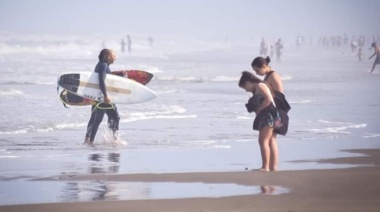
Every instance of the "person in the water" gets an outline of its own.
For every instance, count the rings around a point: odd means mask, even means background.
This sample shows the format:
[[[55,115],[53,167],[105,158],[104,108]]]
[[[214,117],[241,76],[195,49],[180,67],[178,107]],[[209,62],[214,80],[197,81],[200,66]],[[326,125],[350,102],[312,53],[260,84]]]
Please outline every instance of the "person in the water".
[[[368,58],[370,59],[375,56],[376,56],[375,60],[370,73],[373,73],[374,70],[377,64],[378,66],[380,63],[380,46],[375,43],[377,42],[373,42],[371,46],[371,48],[372,46],[375,50],[374,54],[370,57]]]
[[[84,144],[89,145],[93,145],[94,141],[98,128],[102,121],[105,113],[107,114],[108,118],[108,127],[112,130],[114,135],[114,139],[116,139],[116,135],[119,128],[119,123],[120,117],[118,113],[116,105],[112,103],[112,101],[107,92],[105,81],[107,74],[111,73],[109,66],[111,64],[116,60],[116,55],[114,51],[107,49],[102,49],[98,57],[100,59],[95,68],[95,72],[99,74],[99,85],[100,89],[103,94],[104,98],[104,103],[93,105],[91,109],[91,117],[88,123],[87,128]],[[101,106],[100,104],[105,104]]]

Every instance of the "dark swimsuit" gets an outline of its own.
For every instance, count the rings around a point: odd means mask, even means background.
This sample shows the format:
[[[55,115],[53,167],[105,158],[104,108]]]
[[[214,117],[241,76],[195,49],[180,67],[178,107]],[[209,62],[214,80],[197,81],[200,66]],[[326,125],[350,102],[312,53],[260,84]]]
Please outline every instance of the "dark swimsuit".
[[[284,94],[278,91],[274,91],[274,100],[276,107],[281,119],[282,125],[280,128],[274,130],[275,133],[277,134],[286,135],[287,131],[288,131],[289,119],[288,115],[287,114],[288,112],[291,108],[287,100],[286,99]],[[271,71],[265,76],[264,81],[267,81],[271,74],[275,71]]]
[[[267,126],[273,128],[280,120],[281,122],[280,117],[278,112],[276,108],[273,103],[269,103],[271,104],[269,105],[257,114],[253,124],[253,129],[259,131],[263,128]],[[251,97],[246,105],[248,112],[252,112],[257,110],[260,107],[264,100],[263,96],[259,94],[253,94],[255,95]]]
[[[267,126],[271,127],[272,129],[274,126],[276,121],[279,121],[279,116],[278,112],[272,102],[271,104],[262,110],[256,117],[253,124],[253,129],[256,130],[260,131],[263,128]]]

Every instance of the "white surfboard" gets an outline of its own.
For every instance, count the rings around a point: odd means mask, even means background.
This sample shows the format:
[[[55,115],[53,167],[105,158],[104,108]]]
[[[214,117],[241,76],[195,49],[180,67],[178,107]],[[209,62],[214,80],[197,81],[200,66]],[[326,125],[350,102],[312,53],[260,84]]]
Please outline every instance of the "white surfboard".
[[[129,79],[109,74],[107,74],[106,77],[105,82],[108,96],[111,98],[112,103],[123,104],[134,104],[149,101],[157,97],[157,96],[152,90],[145,86],[139,83]],[[78,73],[73,73],[63,74],[58,77],[58,85],[66,90],[79,96],[101,102],[104,102],[104,97],[102,92],[99,86],[99,77],[98,73],[94,72],[80,72]]]

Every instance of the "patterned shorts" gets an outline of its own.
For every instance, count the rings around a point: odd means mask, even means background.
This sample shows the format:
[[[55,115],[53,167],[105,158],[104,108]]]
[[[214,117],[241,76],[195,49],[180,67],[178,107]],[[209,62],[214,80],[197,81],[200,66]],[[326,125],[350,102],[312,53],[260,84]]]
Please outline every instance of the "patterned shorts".
[[[267,111],[269,112],[261,113],[255,118],[253,126],[253,129],[256,130],[260,131],[263,128],[267,126],[271,127],[272,128],[281,126],[281,119],[278,112],[276,111]]]

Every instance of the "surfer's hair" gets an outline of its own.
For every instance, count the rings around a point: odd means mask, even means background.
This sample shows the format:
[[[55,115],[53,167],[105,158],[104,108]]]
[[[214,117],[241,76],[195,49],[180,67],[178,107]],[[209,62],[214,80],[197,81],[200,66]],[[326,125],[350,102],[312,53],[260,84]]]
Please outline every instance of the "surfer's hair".
[[[271,61],[269,56],[265,57],[267,58],[259,57],[257,57],[252,61],[251,66],[252,67],[262,68],[265,64],[266,65],[268,66],[270,62]]]
[[[239,87],[243,87],[247,82],[258,83],[263,83],[264,81],[260,79],[250,72],[246,71],[244,71],[243,70],[242,75],[239,81]]]
[[[107,62],[108,59],[112,52],[110,49],[102,49],[99,54],[98,59],[99,57],[99,61],[103,62]]]
[[[374,41],[371,45],[371,47],[376,47],[377,45],[376,41],[375,43]]]

